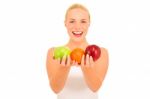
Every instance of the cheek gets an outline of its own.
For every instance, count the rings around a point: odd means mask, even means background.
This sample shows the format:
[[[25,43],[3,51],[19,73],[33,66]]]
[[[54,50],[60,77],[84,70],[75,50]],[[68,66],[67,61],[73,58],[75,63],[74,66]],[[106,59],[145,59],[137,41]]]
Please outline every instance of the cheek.
[[[72,34],[72,26],[71,25],[67,25],[66,27],[69,35],[71,36]]]
[[[87,31],[89,27],[88,25],[87,25],[82,28],[86,31]]]
[[[74,27],[72,25],[68,24],[67,27],[67,28],[69,31]]]

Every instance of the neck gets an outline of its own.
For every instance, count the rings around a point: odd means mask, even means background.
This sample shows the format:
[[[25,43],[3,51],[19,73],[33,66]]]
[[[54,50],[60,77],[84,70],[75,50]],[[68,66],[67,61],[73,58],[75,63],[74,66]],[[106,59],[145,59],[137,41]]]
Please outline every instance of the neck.
[[[74,41],[70,39],[67,45],[70,49],[80,48],[85,49],[88,44],[87,40],[85,39],[81,41],[77,42],[78,41]]]

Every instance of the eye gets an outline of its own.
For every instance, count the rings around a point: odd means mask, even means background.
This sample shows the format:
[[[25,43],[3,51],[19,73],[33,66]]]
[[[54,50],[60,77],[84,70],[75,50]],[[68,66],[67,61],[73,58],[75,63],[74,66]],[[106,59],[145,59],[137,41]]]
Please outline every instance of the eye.
[[[74,23],[76,21],[71,20],[73,21],[69,21],[69,23]]]
[[[82,20],[81,23],[86,23],[86,21]]]

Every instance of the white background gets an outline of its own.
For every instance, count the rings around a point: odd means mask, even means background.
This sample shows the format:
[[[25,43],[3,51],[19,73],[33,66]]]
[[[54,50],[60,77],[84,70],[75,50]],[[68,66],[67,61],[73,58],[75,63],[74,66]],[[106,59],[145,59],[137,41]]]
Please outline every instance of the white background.
[[[1,0],[0,3],[0,99],[56,99],[56,95],[53,93],[48,84],[47,72],[45,67],[46,56],[48,48],[54,46],[58,46],[64,44],[68,41],[68,36],[66,32],[66,28],[64,26],[64,18],[65,12],[69,5],[75,2],[81,3],[85,5],[89,10],[91,14],[92,20],[91,26],[88,33],[87,38],[89,42],[107,48],[109,52],[109,58],[110,60],[108,72],[105,80],[104,81],[103,85],[99,91],[99,95],[100,99],[150,99],[150,94],[149,96],[150,88],[150,46],[149,42],[150,36],[149,37],[150,31],[150,6],[149,0],[91,0],[23,0]]]

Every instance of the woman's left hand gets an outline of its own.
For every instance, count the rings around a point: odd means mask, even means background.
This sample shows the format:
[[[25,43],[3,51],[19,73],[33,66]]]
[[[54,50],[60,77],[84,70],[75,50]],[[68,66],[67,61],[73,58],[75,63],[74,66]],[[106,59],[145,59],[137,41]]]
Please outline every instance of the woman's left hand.
[[[90,68],[94,66],[94,62],[92,56],[89,56],[87,53],[86,57],[84,54],[82,57],[81,63],[81,67],[86,68]]]

